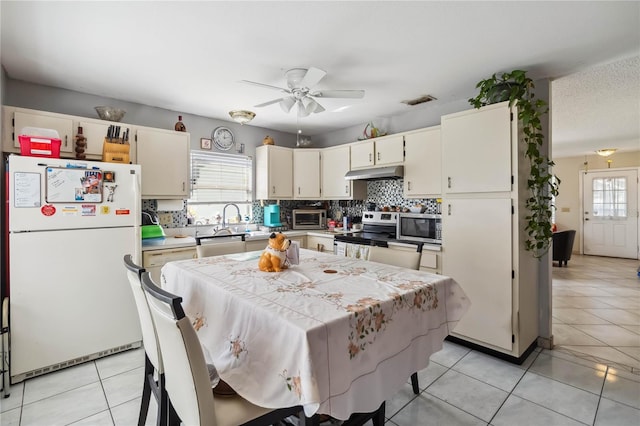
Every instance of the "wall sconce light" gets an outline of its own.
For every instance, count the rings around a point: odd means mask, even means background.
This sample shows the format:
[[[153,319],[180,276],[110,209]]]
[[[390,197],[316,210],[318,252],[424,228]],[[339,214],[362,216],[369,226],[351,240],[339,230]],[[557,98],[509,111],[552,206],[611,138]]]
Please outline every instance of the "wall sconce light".
[[[240,110],[234,110],[229,112],[229,114],[233,120],[241,124],[241,125],[245,124],[249,122],[255,117],[255,113],[251,112],[252,111]]]

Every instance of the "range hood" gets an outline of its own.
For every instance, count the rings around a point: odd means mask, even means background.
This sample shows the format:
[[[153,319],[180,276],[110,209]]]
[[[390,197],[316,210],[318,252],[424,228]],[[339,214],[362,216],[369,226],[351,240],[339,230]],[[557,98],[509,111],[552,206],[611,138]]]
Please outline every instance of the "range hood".
[[[394,166],[374,168],[369,169],[353,170],[346,173],[345,178],[347,180],[371,180],[394,179],[401,179],[404,175],[404,166]]]

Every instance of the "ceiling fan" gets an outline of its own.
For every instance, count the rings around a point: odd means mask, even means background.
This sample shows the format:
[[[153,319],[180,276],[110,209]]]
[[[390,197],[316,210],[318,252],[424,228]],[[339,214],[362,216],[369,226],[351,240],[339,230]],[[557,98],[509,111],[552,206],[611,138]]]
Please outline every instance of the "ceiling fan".
[[[294,105],[298,105],[298,117],[305,117],[313,113],[320,113],[326,109],[316,101],[316,98],[360,98],[364,97],[364,90],[322,90],[312,91],[311,87],[315,86],[326,74],[326,72],[317,68],[312,67],[308,69],[302,68],[294,68],[286,71],[285,75],[287,82],[288,89],[256,82],[245,80],[241,80],[241,82],[280,91],[286,93],[286,96],[256,105],[254,107],[262,107],[278,103],[284,112],[289,113]]]

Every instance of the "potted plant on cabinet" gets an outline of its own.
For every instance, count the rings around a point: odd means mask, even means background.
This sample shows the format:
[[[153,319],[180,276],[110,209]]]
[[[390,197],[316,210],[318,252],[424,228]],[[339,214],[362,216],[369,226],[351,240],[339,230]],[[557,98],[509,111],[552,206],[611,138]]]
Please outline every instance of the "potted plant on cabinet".
[[[526,199],[526,207],[528,211],[525,229],[528,235],[525,245],[525,249],[532,252],[535,257],[539,259],[548,252],[552,238],[552,214],[555,207],[552,203],[552,198],[558,195],[560,180],[549,172],[554,163],[547,156],[542,154],[540,149],[544,141],[544,135],[542,131],[541,117],[548,112],[548,107],[546,102],[540,99],[536,99],[533,91],[535,87],[533,81],[526,76],[526,71],[515,70],[508,73],[494,74],[489,78],[479,82],[476,86],[479,90],[478,95],[474,98],[469,99],[470,104],[476,108],[509,100],[509,107],[516,106],[518,113],[518,120],[523,130],[523,142],[526,146],[525,156],[529,164],[529,174],[527,185],[530,192]]]

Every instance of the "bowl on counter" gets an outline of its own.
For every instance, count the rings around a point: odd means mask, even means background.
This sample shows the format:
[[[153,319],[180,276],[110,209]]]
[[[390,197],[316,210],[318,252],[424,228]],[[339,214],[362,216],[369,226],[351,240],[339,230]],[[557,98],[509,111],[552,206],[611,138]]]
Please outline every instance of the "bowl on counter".
[[[408,208],[411,213],[420,213],[424,212],[426,208],[422,206],[413,206]]]

